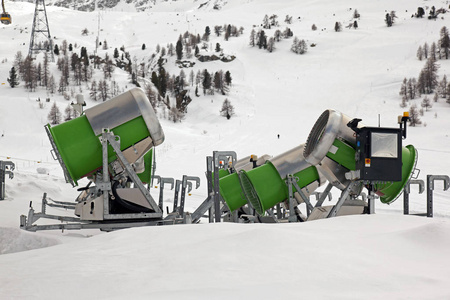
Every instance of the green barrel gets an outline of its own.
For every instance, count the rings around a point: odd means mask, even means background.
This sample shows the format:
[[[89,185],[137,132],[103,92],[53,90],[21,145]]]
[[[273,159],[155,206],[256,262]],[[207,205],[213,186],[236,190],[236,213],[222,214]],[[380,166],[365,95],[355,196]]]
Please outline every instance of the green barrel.
[[[248,203],[243,195],[240,183],[238,173],[233,173],[223,177],[219,179],[219,189],[221,196],[224,200],[232,212]]]
[[[135,88],[87,110],[82,116],[53,127],[49,124],[45,127],[54,151],[64,171],[66,181],[76,185],[78,180],[93,173],[102,167],[103,163],[102,148],[100,138],[104,129],[109,129],[115,136],[119,136],[121,152],[131,147],[128,156],[124,154],[131,164],[133,163],[155,146],[161,144],[164,140],[164,134],[151,105],[143,90]],[[108,146],[108,162],[114,161],[117,157],[111,146]]]
[[[101,135],[96,136],[93,131],[85,115],[53,127],[48,124],[47,127],[70,176],[76,185],[78,180],[92,173],[102,167],[102,146],[99,138]],[[120,135],[120,149],[123,150],[130,147],[149,136],[149,132],[142,118],[137,118],[115,128],[111,128],[115,135]],[[108,162],[112,162],[116,159],[116,155],[110,145],[108,148]]]
[[[376,193],[380,198],[380,202],[388,204],[396,200],[403,190],[404,187],[411,177],[417,161],[417,152],[414,146],[410,145],[405,146],[407,147],[402,147],[402,179],[401,181],[386,183],[388,184],[377,184],[375,187],[377,191]]]
[[[151,182],[152,174],[153,151],[153,147],[151,150],[147,152],[144,156],[144,162],[145,168],[144,172],[140,173],[137,174],[139,178],[144,184],[148,184]]]
[[[289,195],[288,186],[275,167],[270,161],[263,165],[249,171],[241,170],[240,175],[241,185],[246,199],[261,216],[266,210],[287,199]],[[292,175],[300,180],[297,182],[300,188],[302,188],[320,179],[317,169],[313,166],[310,166]]]

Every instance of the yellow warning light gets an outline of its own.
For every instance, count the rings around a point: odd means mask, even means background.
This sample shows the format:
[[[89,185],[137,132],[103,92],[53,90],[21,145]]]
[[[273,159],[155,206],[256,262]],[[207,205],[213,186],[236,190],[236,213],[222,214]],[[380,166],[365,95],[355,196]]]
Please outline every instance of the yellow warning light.
[[[191,196],[193,194],[189,193],[188,196]]]
[[[158,186],[155,186],[155,188],[158,188]]]
[[[403,113],[403,117],[409,117],[409,113],[410,112],[406,111]]]

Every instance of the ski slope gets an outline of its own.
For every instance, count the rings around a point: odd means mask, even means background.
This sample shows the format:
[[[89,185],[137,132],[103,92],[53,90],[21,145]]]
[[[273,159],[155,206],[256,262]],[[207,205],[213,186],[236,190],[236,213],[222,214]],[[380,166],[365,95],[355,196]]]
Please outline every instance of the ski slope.
[[[300,224],[207,224],[128,229],[106,234],[96,230],[30,233],[19,230],[19,216],[28,212],[30,201],[39,212],[43,193],[56,200],[73,201],[79,193],[64,181],[62,170],[50,153],[51,146],[44,130],[49,110],[54,101],[62,112],[69,103],[60,94],[50,95],[43,88],[27,93],[22,84],[12,90],[6,80],[18,50],[27,55],[34,11],[33,3],[8,2],[8,11],[13,18],[13,25],[0,25],[1,43],[0,54],[0,160],[11,160],[16,164],[15,179],[6,179],[6,199],[0,202],[0,272],[0,299],[52,299],[67,298],[134,299],[163,298],[209,299],[338,298],[446,299],[450,297],[449,276],[450,191],[444,191],[441,181],[436,184],[433,219],[402,215],[403,205],[401,199],[388,206],[376,202],[376,215],[351,216]],[[448,25],[448,13],[435,21],[411,18],[418,6],[447,7],[446,1],[306,1],[234,0],[224,1],[222,10],[213,10],[211,3],[199,9],[199,1],[180,0],[160,2],[144,12],[134,12],[123,2],[115,10],[87,13],[47,5],[47,13],[51,33],[58,45],[65,39],[79,52],[81,45],[94,52],[97,33],[100,41],[108,40],[109,50],[98,49],[101,57],[124,45],[137,62],[148,62],[157,45],[175,44],[178,36],[186,31],[202,35],[206,26],[229,24],[245,27],[243,35],[225,40],[212,34],[208,51],[213,52],[218,41],[226,55],[236,55],[234,62],[196,62],[193,70],[230,71],[234,81],[228,95],[194,97],[184,121],[175,124],[165,119],[161,110],[157,112],[167,139],[156,150],[157,175],[179,179],[184,175],[201,177],[201,185],[186,201],[187,211],[193,211],[206,197],[205,160],[214,150],[235,151],[240,156],[269,154],[275,156],[305,142],[314,122],[325,109],[336,109],[371,126],[397,127],[397,116],[401,114],[399,90],[403,78],[417,77],[425,62],[417,60],[416,51],[420,44],[437,42],[441,28]],[[421,119],[426,126],[410,127],[404,145],[413,144],[419,151],[419,179],[425,179],[427,174],[450,175],[450,105],[441,98]],[[264,31],[269,37],[278,29],[285,30],[284,16],[293,15],[293,23],[289,26],[297,37],[315,45],[304,55],[296,55],[290,51],[292,39],[279,41],[273,54],[249,45],[250,29],[258,30],[265,14],[278,14],[281,27]],[[426,196],[412,187],[410,211],[426,212]],[[350,22],[355,8],[360,12],[359,28],[334,32],[336,20],[345,26]],[[124,91],[133,87],[127,73],[117,68],[112,78]],[[236,114],[229,121],[218,114],[225,98],[230,99]],[[450,61],[439,60],[439,78],[450,77]],[[394,9],[398,17],[394,26],[386,28],[383,15]],[[88,98],[89,90],[84,84],[81,90],[89,108],[97,104]],[[172,57],[165,67],[172,74],[179,74]],[[166,189],[164,202],[169,206],[173,201],[173,192]],[[48,98],[52,99],[42,110],[35,100]],[[48,213],[71,214],[63,210],[53,208]],[[160,190],[154,187],[150,193],[157,199]],[[88,36],[80,35],[84,27],[90,31]],[[333,191],[333,202],[339,197],[339,191]],[[419,105],[423,97],[409,102]],[[81,87],[72,87],[78,94]],[[319,30],[311,31],[312,24]]]

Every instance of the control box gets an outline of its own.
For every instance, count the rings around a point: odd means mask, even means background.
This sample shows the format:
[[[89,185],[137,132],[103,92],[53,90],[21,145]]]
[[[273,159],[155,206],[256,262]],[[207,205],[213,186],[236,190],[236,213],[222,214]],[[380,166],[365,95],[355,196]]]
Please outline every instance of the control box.
[[[360,170],[360,179],[370,181],[402,181],[402,129],[375,127],[363,127],[358,129],[355,158],[356,162],[356,170]]]

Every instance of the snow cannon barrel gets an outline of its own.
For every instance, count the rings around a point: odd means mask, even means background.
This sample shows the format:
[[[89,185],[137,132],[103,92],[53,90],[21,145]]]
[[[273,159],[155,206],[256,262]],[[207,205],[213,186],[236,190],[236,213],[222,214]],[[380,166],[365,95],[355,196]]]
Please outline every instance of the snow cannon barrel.
[[[235,165],[235,172],[231,174],[229,169],[223,169],[219,170],[219,191],[221,196],[224,200],[231,211],[234,211],[247,204],[247,201],[243,194],[238,174],[239,170],[251,170],[255,162],[256,167],[263,164],[268,160],[270,156],[264,155],[258,158],[253,155],[244,158],[237,161]]]
[[[310,133],[303,153],[306,161],[315,166],[325,177],[332,184],[342,190],[346,188],[351,181],[345,177],[347,172],[357,170],[356,155],[357,134],[347,125],[351,120],[348,116],[333,110],[326,110],[317,120]],[[401,180],[397,181],[375,180],[375,193],[380,196],[381,203],[390,203],[396,200],[400,195],[405,185],[411,177],[417,160],[417,150],[411,145],[399,149],[399,155],[401,159]],[[357,127],[361,129],[363,126],[360,122]]]
[[[234,211],[247,204],[247,200],[243,196],[238,174],[237,172],[230,174],[220,178],[219,183],[219,191],[221,196],[224,200],[231,211]]]
[[[315,166],[311,165],[304,160],[303,153],[304,145],[301,145],[269,160],[263,165],[249,171],[242,170],[240,173],[240,183],[246,199],[261,216],[268,209],[285,200],[289,197],[289,190],[285,180],[288,174],[298,178],[297,184],[302,189],[306,187],[305,193],[310,194],[324,182]],[[296,192],[295,187],[292,191]]]
[[[53,127],[49,124],[45,126],[48,135],[54,151],[64,171],[66,181],[76,186],[78,180],[93,173],[102,167],[102,147],[100,139],[103,130],[108,129],[120,138],[120,148],[129,163],[134,163],[153,147],[161,144],[164,140],[164,134],[161,126],[149,101],[142,89],[135,88],[98,105],[86,110],[82,116]],[[108,151],[108,163],[118,159],[110,145]]]
[[[355,170],[355,159],[356,135],[354,131],[346,125],[352,120],[349,117],[335,110],[327,110],[323,112],[314,125],[308,137],[303,154],[306,161],[312,165],[316,166],[319,170],[327,179],[331,183],[342,190],[345,189],[349,182],[344,175],[350,170]],[[358,127],[362,127],[361,122]]]

